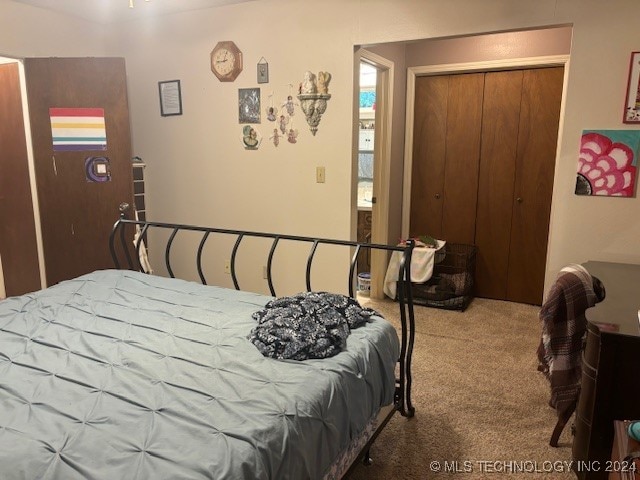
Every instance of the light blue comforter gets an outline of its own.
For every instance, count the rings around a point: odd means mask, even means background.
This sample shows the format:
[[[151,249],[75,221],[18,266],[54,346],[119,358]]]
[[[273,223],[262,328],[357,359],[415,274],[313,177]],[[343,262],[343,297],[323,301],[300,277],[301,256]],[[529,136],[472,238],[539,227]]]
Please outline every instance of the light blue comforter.
[[[321,478],[334,460],[379,409],[393,401],[394,369],[399,350],[396,332],[389,323],[378,317],[349,335],[346,350],[329,359],[300,361],[266,359],[246,338],[255,324],[250,314],[262,308],[271,297],[127,271],[108,270],[95,272],[32,294],[0,301],[0,479],[15,479],[290,479]]]

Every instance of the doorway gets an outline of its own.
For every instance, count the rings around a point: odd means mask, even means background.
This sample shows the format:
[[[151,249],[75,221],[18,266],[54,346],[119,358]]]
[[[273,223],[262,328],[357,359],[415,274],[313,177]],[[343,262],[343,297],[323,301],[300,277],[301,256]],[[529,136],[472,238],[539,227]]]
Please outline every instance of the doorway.
[[[359,65],[359,76],[360,80],[359,89],[358,154],[357,219],[357,242],[371,243],[372,231],[372,220],[374,197],[373,185],[374,181],[375,110],[376,106],[376,89],[377,69],[368,63],[361,61]],[[370,250],[364,250],[358,255],[357,271],[360,278],[368,278],[371,272],[371,254]]]
[[[389,240],[389,174],[391,151],[391,142],[393,83],[393,62],[364,49],[357,49],[355,57],[355,89],[354,94],[355,116],[354,121],[355,131],[354,164],[353,207],[356,226],[356,237],[358,241],[381,244],[387,244]],[[370,295],[374,298],[384,298],[383,287],[388,258],[384,251],[369,252],[363,250],[358,259],[358,273],[370,273]]]

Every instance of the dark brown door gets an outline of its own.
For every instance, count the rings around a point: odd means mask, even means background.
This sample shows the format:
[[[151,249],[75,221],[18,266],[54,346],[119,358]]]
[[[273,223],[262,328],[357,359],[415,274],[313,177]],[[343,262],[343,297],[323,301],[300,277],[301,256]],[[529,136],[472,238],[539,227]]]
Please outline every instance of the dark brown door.
[[[443,238],[442,227],[444,176],[446,153],[446,138],[449,76],[427,76],[416,78],[415,89],[414,135],[413,150],[410,224],[410,236],[430,235],[436,238]]]
[[[507,299],[507,286],[509,275],[509,256],[511,237],[511,221],[514,205],[514,187],[522,86],[523,71],[494,72],[487,74],[485,85],[485,104],[483,113],[482,130],[481,165],[479,179],[478,204],[476,230],[476,244],[478,248],[476,259],[476,294],[482,297],[500,299]]]
[[[542,304],[550,211],[554,174],[556,148],[563,80],[563,67],[554,67],[516,71],[487,73],[483,117],[476,241],[478,252],[476,264],[476,292],[479,296],[533,304]]]
[[[410,223],[410,232],[412,236],[424,234],[456,243],[474,243],[477,189],[484,75],[479,73],[438,77],[417,77],[416,82],[411,202]]]
[[[506,298],[513,301],[536,304],[542,304],[552,194],[564,72],[562,66],[554,68],[534,69],[525,71],[523,78],[522,109],[520,114],[514,195],[515,200],[512,221],[509,260],[509,278]]]
[[[45,266],[48,285],[98,269],[113,267],[108,248],[108,237],[113,224],[118,217],[118,205],[123,202],[133,204],[130,130],[124,58],[34,58],[25,60],[25,73],[33,142],[35,168],[40,209]],[[106,136],[106,150],[81,149],[76,151],[54,151],[52,133],[51,108],[99,109],[103,111]],[[100,172],[109,171],[109,181],[97,181],[95,176],[88,174],[85,163],[89,157],[105,157],[109,165],[101,167]]]
[[[37,290],[41,287],[32,196],[29,177],[27,148],[23,114],[18,63],[0,64],[0,252],[4,277],[5,291],[7,296],[17,295]]]
[[[483,97],[484,74],[478,73],[450,76],[450,83],[446,149],[446,163],[443,195],[444,199],[443,212],[443,238],[455,243],[474,244],[476,218],[477,185],[480,151],[481,125]]]

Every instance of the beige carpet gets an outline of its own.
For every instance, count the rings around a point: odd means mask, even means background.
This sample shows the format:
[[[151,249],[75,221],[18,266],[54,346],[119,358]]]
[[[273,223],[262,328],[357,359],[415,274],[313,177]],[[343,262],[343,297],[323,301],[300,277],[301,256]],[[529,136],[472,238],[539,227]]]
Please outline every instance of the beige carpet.
[[[359,465],[351,476],[351,480],[456,478],[467,479],[504,477],[566,479],[575,478],[568,467],[571,457],[571,443],[570,422],[561,436],[559,449],[547,445],[556,420],[555,413],[548,405],[549,384],[537,370],[536,351],[540,336],[539,307],[484,299],[474,299],[465,312],[452,311],[416,306],[416,342],[414,351],[412,400],[416,409],[415,417],[408,419],[396,414],[378,438],[371,451],[373,466]],[[377,309],[389,320],[398,318],[398,305],[390,301],[375,301],[361,296],[361,304]]]

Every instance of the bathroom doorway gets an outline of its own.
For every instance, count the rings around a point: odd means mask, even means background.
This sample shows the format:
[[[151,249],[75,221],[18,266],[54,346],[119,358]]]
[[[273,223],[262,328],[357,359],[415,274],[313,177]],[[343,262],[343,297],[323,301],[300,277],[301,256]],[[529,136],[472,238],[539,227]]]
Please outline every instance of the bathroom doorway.
[[[356,122],[357,129],[356,146],[357,172],[355,186],[355,207],[357,218],[357,241],[388,244],[389,188],[390,138],[391,131],[393,62],[364,49],[359,49],[356,53],[356,76],[357,80],[356,99]],[[388,259],[384,252],[370,252],[362,251],[358,259],[358,273],[370,273],[370,295],[375,298],[383,298],[383,285]]]

